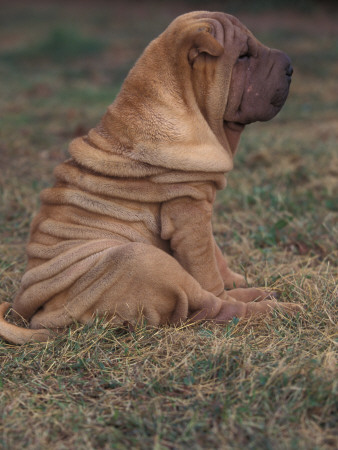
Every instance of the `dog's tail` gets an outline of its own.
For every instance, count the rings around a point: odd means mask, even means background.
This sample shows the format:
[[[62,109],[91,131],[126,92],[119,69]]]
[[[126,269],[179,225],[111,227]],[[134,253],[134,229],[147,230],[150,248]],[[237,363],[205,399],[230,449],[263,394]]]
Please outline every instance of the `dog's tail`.
[[[0,337],[11,343],[18,344],[24,344],[30,342],[46,342],[52,335],[50,331],[46,329],[31,329],[25,328],[11,324],[5,320],[5,315],[11,305],[7,302],[3,302],[5,303],[0,304]]]

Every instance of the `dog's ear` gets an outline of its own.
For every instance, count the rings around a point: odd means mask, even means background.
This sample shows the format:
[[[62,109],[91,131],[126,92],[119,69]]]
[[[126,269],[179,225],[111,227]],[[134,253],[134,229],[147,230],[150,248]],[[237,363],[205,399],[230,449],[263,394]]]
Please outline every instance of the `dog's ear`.
[[[224,47],[218,41],[214,35],[215,33],[212,26],[208,24],[209,25],[200,25],[191,36],[191,40],[192,44],[188,54],[188,61],[192,66],[196,59],[200,54],[205,53],[217,57],[221,55],[224,51]]]

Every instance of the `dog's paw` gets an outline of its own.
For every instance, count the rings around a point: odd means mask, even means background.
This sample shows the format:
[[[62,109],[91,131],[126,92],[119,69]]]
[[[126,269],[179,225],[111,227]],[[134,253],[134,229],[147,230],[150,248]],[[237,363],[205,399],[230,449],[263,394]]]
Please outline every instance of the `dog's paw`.
[[[226,289],[242,288],[246,288],[248,285],[248,280],[243,276],[235,272],[234,272],[230,269],[228,269],[226,273],[223,277],[224,285]]]
[[[289,315],[295,315],[298,313],[304,313],[305,310],[304,309],[301,305],[293,303],[277,303],[277,305],[278,305],[276,309],[280,311],[281,313],[285,313]]]
[[[299,305],[294,303],[280,303],[276,301],[270,300],[264,300],[258,303],[249,303],[247,306],[247,311],[246,316],[250,316],[262,314],[271,314],[276,311],[282,314],[292,315],[296,315],[297,313],[301,313],[305,310]]]
[[[239,301],[246,303],[255,301],[258,302],[265,300],[277,300],[277,293],[274,291],[269,292],[258,288],[237,288],[226,291],[227,294]]]

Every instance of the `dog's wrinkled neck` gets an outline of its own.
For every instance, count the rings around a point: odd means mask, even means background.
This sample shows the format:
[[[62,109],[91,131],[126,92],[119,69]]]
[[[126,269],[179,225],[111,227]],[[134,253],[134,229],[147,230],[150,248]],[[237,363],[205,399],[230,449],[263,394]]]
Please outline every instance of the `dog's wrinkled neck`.
[[[197,103],[190,77],[190,67],[181,61],[183,67],[181,71],[170,61],[160,61],[160,55],[165,55],[165,46],[160,38],[151,43],[130,72],[113,104],[109,108],[97,130],[102,137],[114,144],[120,154],[133,160],[151,165],[176,170],[225,173],[232,169],[232,152],[223,129],[222,114],[213,117],[208,111],[212,110],[211,105],[206,105],[207,114],[203,114],[200,107]],[[210,98],[210,103],[214,103],[214,98]]]

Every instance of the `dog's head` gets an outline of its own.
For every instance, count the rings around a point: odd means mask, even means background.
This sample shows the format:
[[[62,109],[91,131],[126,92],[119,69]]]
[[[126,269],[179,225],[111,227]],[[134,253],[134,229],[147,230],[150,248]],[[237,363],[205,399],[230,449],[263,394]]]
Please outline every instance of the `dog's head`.
[[[268,48],[259,42],[247,28],[234,17],[226,14],[201,11],[185,14],[175,19],[163,33],[148,46],[128,75],[119,95],[101,124],[107,130],[113,130],[119,137],[119,146],[130,149],[132,158],[148,163],[181,170],[226,171],[231,169],[233,155],[238,143],[240,134],[246,124],[269,120],[277,114],[286,100],[293,71],[288,57],[281,51]]]
[[[204,114],[208,115],[207,109],[213,109],[209,114],[211,121],[217,122],[222,117],[226,125],[235,130],[240,130],[242,126],[257,121],[266,121],[271,119],[280,111],[287,97],[293,71],[290,60],[286,54],[278,50],[268,48],[257,40],[253,35],[236,17],[223,13],[202,12],[187,13],[176,19],[167,30],[169,40],[175,36],[180,39],[183,53],[189,63],[195,95]]]

